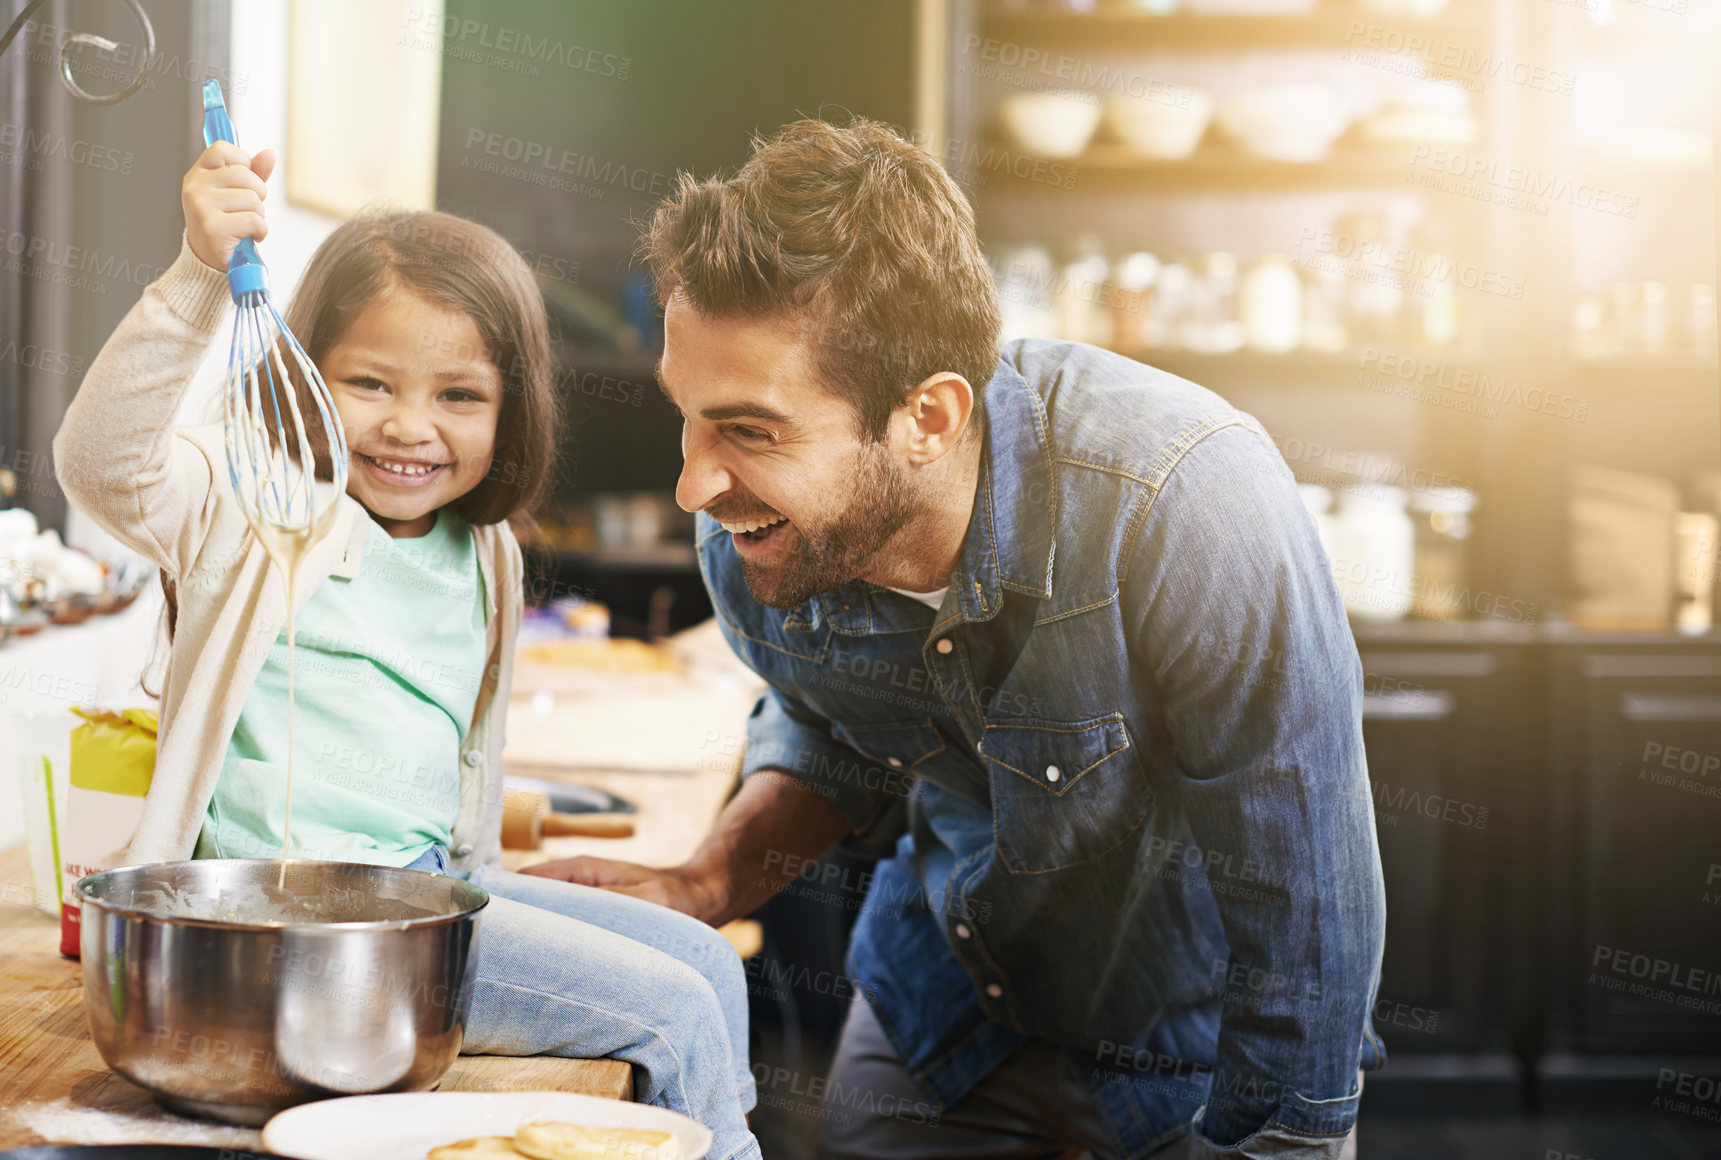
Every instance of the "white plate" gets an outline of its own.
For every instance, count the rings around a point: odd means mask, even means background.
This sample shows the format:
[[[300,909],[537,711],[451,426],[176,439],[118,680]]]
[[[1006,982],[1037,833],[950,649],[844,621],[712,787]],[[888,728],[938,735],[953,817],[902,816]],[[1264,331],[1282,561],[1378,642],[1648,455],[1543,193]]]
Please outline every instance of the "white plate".
[[[713,1138],[708,1129],[685,1115],[648,1105],[562,1092],[495,1092],[403,1093],[340,1098],[301,1105],[275,1115],[262,1130],[262,1146],[270,1152],[300,1160],[423,1160],[432,1148],[477,1136],[512,1136],[521,1124],[536,1120],[575,1122],[595,1126],[653,1129],[673,1132],[683,1160],[704,1160]]]

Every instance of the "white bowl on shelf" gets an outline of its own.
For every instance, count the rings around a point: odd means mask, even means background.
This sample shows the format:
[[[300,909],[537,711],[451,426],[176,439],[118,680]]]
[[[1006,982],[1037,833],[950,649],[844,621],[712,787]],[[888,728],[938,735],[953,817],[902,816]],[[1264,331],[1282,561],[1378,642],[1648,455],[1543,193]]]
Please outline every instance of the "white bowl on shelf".
[[[1446,8],[1449,0],[1363,0],[1363,6],[1373,14],[1394,19],[1430,19]]]
[[[1360,123],[1359,132],[1363,139],[1374,144],[1422,143],[1456,145],[1471,144],[1478,136],[1478,125],[1470,113],[1470,92],[1453,81],[1418,79],[1402,85],[1388,97],[1378,112]]]
[[[1227,16],[1256,16],[1281,17],[1306,15],[1314,11],[1318,5],[1318,0],[1185,0],[1184,7],[1186,11],[1200,15]]]
[[[1084,151],[1098,127],[1102,111],[1101,102],[1094,94],[1073,90],[1051,90],[1042,92],[1021,92],[1006,98],[999,107],[1000,121],[1012,140],[1026,152],[1047,158],[1066,159],[1076,157]]]
[[[1462,145],[1473,143],[1478,137],[1477,123],[1467,114],[1450,114],[1389,106],[1364,122],[1360,129],[1361,136],[1370,144],[1389,145],[1408,143]]]
[[[1181,160],[1195,152],[1214,113],[1214,100],[1203,90],[1185,87],[1167,90],[1167,99],[1115,94],[1108,98],[1105,107],[1105,123],[1109,131],[1137,155],[1151,160]]]
[[[1325,159],[1333,144],[1348,126],[1351,117],[1338,96],[1330,87],[1317,83],[1294,83],[1251,90],[1232,97],[1219,107],[1217,118],[1223,129],[1253,155],[1268,160],[1296,163],[1312,163]]]

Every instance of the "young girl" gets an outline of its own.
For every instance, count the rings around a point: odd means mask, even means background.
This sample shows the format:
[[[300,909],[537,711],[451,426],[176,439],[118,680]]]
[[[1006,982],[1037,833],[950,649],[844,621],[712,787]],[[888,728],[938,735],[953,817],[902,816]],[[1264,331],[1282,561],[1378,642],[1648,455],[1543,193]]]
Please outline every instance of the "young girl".
[[[742,1114],[753,1105],[744,972],[728,942],[700,921],[622,894],[500,870],[502,739],[522,596],[522,555],[506,520],[527,513],[545,481],[555,444],[552,369],[541,298],[523,260],[492,230],[442,213],[383,213],[342,224],[315,253],[285,318],[328,384],[351,451],[349,483],[330,533],[308,554],[296,581],[297,670],[291,855],[430,869],[461,875],[488,891],[464,1047],[473,1053],[621,1058],[636,1066],[636,1098],[688,1113],[714,1129],[713,1160],[760,1155]],[[286,805],[286,588],[241,513],[229,478],[221,426],[173,427],[182,396],[212,343],[225,346],[233,324],[225,263],[239,239],[266,233],[261,204],[274,157],[214,143],[183,180],[186,238],[177,261],[128,314],[90,368],[53,444],[62,485],[72,501],[170,576],[175,599],[155,777],[127,861],[279,856]]]

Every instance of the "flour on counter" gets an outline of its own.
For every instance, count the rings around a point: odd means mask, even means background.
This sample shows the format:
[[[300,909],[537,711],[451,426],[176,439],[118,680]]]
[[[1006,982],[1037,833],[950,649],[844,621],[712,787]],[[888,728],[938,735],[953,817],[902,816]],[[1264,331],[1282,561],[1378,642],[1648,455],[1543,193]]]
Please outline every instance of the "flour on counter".
[[[14,1108],[6,1118],[25,1127],[54,1144],[177,1144],[261,1150],[261,1133],[257,1130],[186,1119],[158,1109],[154,1114],[138,1114],[90,1108],[63,1098]]]

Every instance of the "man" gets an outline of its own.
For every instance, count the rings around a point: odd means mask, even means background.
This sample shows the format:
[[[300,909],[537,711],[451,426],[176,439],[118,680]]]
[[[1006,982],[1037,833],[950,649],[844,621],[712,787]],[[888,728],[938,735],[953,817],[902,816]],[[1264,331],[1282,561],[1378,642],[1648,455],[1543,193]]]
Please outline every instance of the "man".
[[[670,871],[577,858],[538,871],[649,897],[716,924],[751,911],[839,841],[882,856],[854,931],[848,964],[857,990],[827,1085],[824,1154],[839,1157],[1044,1156],[1339,1157],[1355,1120],[1361,1073],[1385,1058],[1368,1022],[1383,946],[1384,900],[1360,728],[1360,667],[1328,566],[1284,463],[1259,423],[1198,386],[1087,345],[998,341],[998,300],[966,200],[934,160],[877,124],[802,121],[761,142],[733,179],[683,182],[653,218],[646,246],[667,321],[659,382],[684,419],[680,505],[699,513],[699,558],[723,633],[770,687],[750,719],[742,786],[695,857]],[[859,1114],[931,1100],[934,1116]]]

